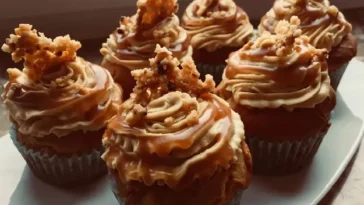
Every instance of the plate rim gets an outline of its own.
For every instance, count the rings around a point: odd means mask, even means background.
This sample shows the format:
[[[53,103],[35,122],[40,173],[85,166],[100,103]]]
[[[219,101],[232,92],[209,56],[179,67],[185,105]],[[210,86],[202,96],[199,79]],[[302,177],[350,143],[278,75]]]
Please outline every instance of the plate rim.
[[[359,149],[361,143],[363,139],[364,133],[364,122],[361,127],[360,131],[355,141],[352,145],[349,151],[349,152],[345,158],[341,163],[339,167],[326,185],[325,187],[312,202],[311,205],[315,205],[319,203],[331,190],[335,184],[339,179],[346,169],[353,158],[355,154]],[[346,184],[346,179],[345,182]]]
[[[331,190],[335,184],[339,179],[346,169],[356,153],[360,150],[359,149],[364,137],[364,118],[361,116],[353,114],[355,116],[363,121],[363,123],[357,136],[348,153],[344,159],[341,163],[339,167],[326,185],[324,189],[322,189],[322,190],[312,202],[311,205],[317,205]],[[354,57],[349,63],[348,68],[351,63],[358,63],[363,65],[364,67],[364,63],[362,61],[358,60]],[[340,84],[336,92],[337,93],[341,93],[340,86]],[[346,78],[344,74],[343,79]],[[345,180],[344,184],[345,182],[346,184],[346,178]]]

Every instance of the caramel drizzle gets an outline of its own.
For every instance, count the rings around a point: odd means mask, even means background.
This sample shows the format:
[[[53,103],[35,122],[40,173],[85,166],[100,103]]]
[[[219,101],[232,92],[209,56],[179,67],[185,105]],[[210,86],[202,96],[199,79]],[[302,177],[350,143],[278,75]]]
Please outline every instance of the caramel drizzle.
[[[146,42],[148,49],[146,49],[146,52],[132,50],[127,46],[131,46],[131,44],[126,42],[130,42],[134,41],[135,34],[132,34],[132,33],[127,36],[123,36],[117,33],[113,34],[117,40],[118,43],[117,48],[117,55],[120,59],[131,60],[138,60],[143,59],[147,61],[149,59],[154,57],[154,51],[158,42],[159,44],[158,39],[147,40]],[[178,58],[185,56],[188,51],[188,49],[190,45],[191,39],[189,35],[186,40],[183,43],[175,45],[174,47],[169,47],[168,49],[172,52],[173,56],[175,56]],[[148,66],[149,62],[147,62]]]
[[[112,83],[108,77],[107,71],[98,66],[87,63],[93,73],[98,79],[94,87],[92,87],[92,92],[85,91],[86,88],[74,88],[80,91],[64,97],[64,94],[68,88],[60,88],[58,87],[54,88],[50,88],[44,87],[40,90],[36,88],[33,84],[25,84],[19,83],[17,78],[9,80],[5,88],[6,94],[11,89],[13,85],[20,85],[16,89],[16,94],[10,99],[15,103],[27,109],[42,110],[59,109],[64,111],[68,106],[72,104],[72,110],[79,113],[84,113],[88,111],[89,113],[88,117],[93,118],[94,114],[98,113],[103,110],[107,109],[107,107],[99,106],[94,107],[94,112],[89,110],[92,110],[92,106],[98,105],[99,101],[104,98],[108,91],[108,86]]]
[[[304,30],[308,30],[315,29],[322,26],[327,26],[334,21],[337,20],[337,16],[330,15],[326,10],[328,9],[328,5],[324,8],[326,6],[320,3],[313,0],[297,0],[294,6],[301,8],[301,11],[293,13],[289,16],[277,16],[280,20],[284,20],[282,19],[288,20],[293,15],[297,16],[301,19],[301,23],[300,27]],[[269,19],[268,21],[269,16],[265,15],[262,19],[262,24],[265,29],[273,33],[275,25],[270,23]],[[280,10],[278,1],[274,3],[273,9],[277,15],[277,10]],[[312,4],[308,3],[311,2]]]
[[[263,75],[277,83],[281,85],[288,86],[300,85],[304,86],[307,85],[315,79],[317,75],[317,66],[319,66],[318,62],[313,64],[312,64],[311,60],[313,56],[313,53],[309,51],[308,47],[300,44],[300,52],[296,54],[299,56],[292,64],[288,64],[280,59],[279,59],[277,63],[271,67],[266,67],[257,63],[256,64],[250,63],[244,63],[244,61],[237,63],[233,62],[237,60],[229,57],[228,64],[226,71],[226,77],[230,79],[235,79],[237,75],[244,74],[252,74]],[[234,53],[230,55],[232,56],[240,54],[241,59],[246,59],[251,62],[259,62],[265,57],[270,55],[276,51],[269,48],[267,49],[262,49],[243,51],[238,51]]]
[[[197,173],[199,178],[209,177],[215,172],[217,165],[223,168],[227,168],[234,155],[234,151],[229,144],[233,124],[232,120],[231,111],[228,107],[217,100],[209,94],[210,101],[207,107],[201,115],[198,124],[175,133],[155,135],[150,135],[141,127],[130,127],[125,120],[125,116],[120,115],[114,118],[109,124],[109,131],[105,134],[107,139],[114,135],[122,135],[126,137],[123,133],[128,133],[127,137],[133,138],[138,141],[139,152],[135,154],[130,154],[121,149],[114,147],[110,147],[111,153],[119,153],[118,164],[117,168],[121,176],[128,176],[135,180],[139,180],[138,176],[142,176],[145,184],[153,184],[153,177],[163,174],[161,178],[168,186],[178,189],[189,185],[195,180],[194,177]],[[212,122],[222,120],[224,125],[228,125],[221,128],[220,132],[216,138],[214,144],[223,140],[223,147],[218,152],[212,153],[202,160],[196,162],[188,167],[187,173],[183,174],[178,171],[181,171],[179,166],[189,159],[178,159],[171,157],[172,150],[182,150],[190,148],[209,128]],[[139,163],[138,168],[142,168],[139,173],[131,173],[127,166]],[[115,157],[113,154],[108,157]]]

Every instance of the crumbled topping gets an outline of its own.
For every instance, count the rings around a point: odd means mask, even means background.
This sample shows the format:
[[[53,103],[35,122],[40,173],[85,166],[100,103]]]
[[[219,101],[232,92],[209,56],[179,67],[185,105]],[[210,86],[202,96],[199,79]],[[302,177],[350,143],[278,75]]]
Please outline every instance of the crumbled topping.
[[[135,21],[134,19],[130,17],[122,16],[120,20],[120,24],[119,28],[117,28],[116,32],[124,37],[128,35],[128,34],[132,32],[135,26]]]
[[[75,60],[76,56],[76,52],[82,45],[77,41],[71,40],[68,35],[63,37],[58,37],[53,40],[45,37],[43,33],[39,33],[28,24],[20,24],[18,28],[15,29],[15,34],[11,34],[10,38],[6,39],[6,43],[2,47],[3,52],[11,53],[13,61],[18,62],[24,60],[25,67],[27,68],[27,74],[30,78],[37,81],[45,70],[55,67],[61,64]]]
[[[327,13],[331,15],[336,17],[337,15],[338,17],[339,12],[338,8],[336,6],[332,5],[327,9]]]
[[[118,35],[123,39],[121,42],[117,42],[120,48],[128,48],[136,42],[140,42],[142,40],[149,39],[153,40],[158,39],[159,44],[166,47],[170,47],[170,44],[175,41],[178,36],[175,29],[179,26],[179,22],[178,18],[175,14],[178,10],[178,5],[177,0],[138,0],[137,3],[138,10],[136,15],[129,17],[122,16],[120,20],[120,26],[117,28],[116,33]],[[169,24],[174,21],[174,26]],[[159,26],[163,24],[164,26]]]
[[[151,101],[159,98],[166,94],[174,91],[178,91],[189,94],[190,96],[198,98],[206,93],[213,92],[215,85],[211,75],[207,75],[204,83],[199,79],[200,75],[196,68],[195,64],[191,58],[186,59],[181,65],[177,59],[173,57],[170,51],[157,45],[156,52],[156,56],[154,59],[150,59],[151,68],[148,68],[131,71],[136,81],[136,85],[131,96],[131,100],[126,101],[123,106],[129,113],[127,117],[127,122],[133,124],[141,119],[140,117],[145,115],[146,111],[140,107],[146,108]],[[167,119],[166,124],[172,123],[173,119]],[[191,122],[194,122],[194,117],[191,117]],[[197,118],[197,115],[191,115]]]
[[[275,50],[275,55],[280,57],[285,56],[292,52],[294,50],[298,51],[301,49],[298,45],[305,44],[309,44],[309,37],[302,35],[302,30],[299,28],[300,22],[299,18],[296,16],[292,16],[289,22],[285,20],[280,21],[275,28],[276,35],[271,34],[268,32],[263,33],[263,35],[258,38],[254,41],[250,42],[243,47],[243,50],[258,49],[266,49],[270,48]]]
[[[186,121],[189,123],[186,125],[190,126],[194,126],[192,125],[198,124],[199,120],[199,115],[197,111],[196,110],[192,110],[190,114],[188,115]]]
[[[147,109],[139,104],[135,104],[132,108],[132,110],[127,114],[126,119],[125,119],[128,124],[132,125],[137,124],[140,120],[144,118],[144,117],[147,113]]]
[[[137,5],[138,9],[137,16],[137,29],[136,27],[137,33],[142,33],[142,31],[148,30],[152,28],[157,24],[163,20],[169,17],[172,17],[178,10],[178,5],[177,0],[138,0]]]
[[[175,121],[176,120],[172,117],[168,117],[164,120],[164,124],[168,127],[172,126]]]

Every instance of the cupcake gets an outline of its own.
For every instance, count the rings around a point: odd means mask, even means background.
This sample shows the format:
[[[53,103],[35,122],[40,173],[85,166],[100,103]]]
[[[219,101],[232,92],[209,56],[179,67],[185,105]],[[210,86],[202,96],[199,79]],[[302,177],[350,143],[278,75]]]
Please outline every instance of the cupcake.
[[[138,9],[137,14],[131,17],[121,17],[120,25],[115,32],[111,34],[106,43],[103,44],[101,51],[104,57],[103,61],[101,65],[110,71],[115,81],[123,87],[124,93],[124,98],[127,99],[135,85],[135,81],[131,74],[131,70],[142,69],[149,66],[149,59],[154,57],[154,52],[157,44],[167,47],[173,54],[176,57],[180,60],[192,55],[192,48],[190,45],[190,39],[186,31],[180,25],[179,19],[175,14],[178,10],[177,0],[138,0],[137,5]]]
[[[226,66],[226,60],[230,53],[239,49],[253,36],[253,28],[246,13],[232,0],[194,0],[187,8],[183,16],[182,21],[183,26],[191,36],[191,43],[193,47],[193,57],[197,65],[197,67],[201,75],[212,74],[217,83],[221,82],[223,70]]]
[[[347,22],[343,14],[339,11],[337,7],[330,5],[329,0],[276,0],[273,7],[261,20],[259,27],[259,33],[261,34],[265,31],[274,32],[274,28],[280,20],[288,20],[293,16],[297,16],[302,22],[300,26],[302,33],[310,38],[310,43],[317,48],[326,48],[329,52],[328,67],[332,85],[336,90],[346,69],[346,65],[352,58],[356,56],[357,50],[357,43],[356,38],[351,34],[352,28],[351,24]]]
[[[121,103],[122,91],[114,82],[110,74],[106,69],[86,61],[77,56],[76,52],[82,45],[77,41],[71,40],[69,36],[58,37],[53,40],[45,37],[42,33],[32,30],[32,26],[27,24],[21,24],[10,37],[2,47],[3,51],[10,53],[15,62],[25,61],[23,71],[13,68],[8,69],[9,79],[5,86],[4,92],[1,96],[4,104],[9,113],[10,120],[13,124],[10,133],[12,140],[34,174],[42,180],[48,183],[61,186],[69,186],[89,182],[95,178],[106,173],[107,169],[100,157],[103,151],[101,140],[108,121],[116,114]]]
[[[249,150],[244,140],[244,127],[239,115],[231,110],[225,101],[211,93],[215,84],[211,76],[207,76],[205,82],[199,81],[199,75],[191,58],[186,59],[181,65],[177,58],[172,57],[172,52],[158,46],[156,50],[156,57],[150,61],[150,68],[131,71],[137,83],[131,96],[123,105],[118,115],[111,120],[103,138],[103,143],[106,150],[102,157],[107,164],[114,186],[113,190],[120,204],[157,205],[224,205],[228,204],[235,205],[239,204],[242,191],[247,188],[250,182],[252,162]]]
[[[330,85],[326,57],[327,51],[323,49],[317,49],[309,44],[309,37],[301,35],[302,31],[298,28],[300,20],[295,16],[289,21],[281,20],[275,28],[276,35],[265,32],[254,41],[250,41],[240,50],[230,55],[223,79],[216,92],[228,101],[233,110],[240,114],[245,127],[247,142],[252,154],[255,172],[268,175],[283,175],[297,171],[308,165],[313,158],[330,126],[330,114],[336,104],[335,92]]]

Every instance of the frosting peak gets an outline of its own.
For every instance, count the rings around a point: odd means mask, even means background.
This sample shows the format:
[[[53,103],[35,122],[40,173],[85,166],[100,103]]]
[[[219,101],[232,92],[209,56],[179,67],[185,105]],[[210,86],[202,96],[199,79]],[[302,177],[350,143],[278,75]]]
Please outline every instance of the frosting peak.
[[[351,32],[352,28],[351,24],[347,22],[345,18],[338,8],[330,4],[328,0],[276,0],[272,8],[262,19],[259,27],[259,31],[261,34],[265,31],[274,32],[274,29],[280,20],[288,20],[293,16],[297,16],[301,21],[300,29],[302,29],[302,33],[310,38],[310,43],[317,48],[325,48],[330,51],[334,47],[338,45],[347,34]]]
[[[150,60],[150,68],[131,71],[137,83],[131,98],[124,103],[120,112],[115,118],[110,121],[108,128],[103,138],[103,143],[107,150],[102,157],[110,168],[117,169],[122,181],[126,183],[134,181],[141,182],[149,186],[155,184],[168,186],[174,189],[183,189],[200,179],[207,179],[220,169],[228,169],[232,163],[235,163],[238,157],[242,152],[241,145],[244,134],[243,125],[238,114],[234,113],[224,101],[211,93],[215,87],[211,76],[207,76],[206,81],[202,82],[191,58],[189,58],[180,65],[178,60],[166,48],[162,48],[158,45],[156,51],[156,57]]]
[[[299,27],[300,20],[294,15],[289,22],[284,20],[279,22],[275,29],[276,36],[266,32],[254,41],[249,42],[241,49],[230,56],[224,76],[224,81],[218,86],[218,92],[240,104],[257,108],[271,108],[284,107],[289,110],[297,108],[311,108],[325,100],[330,94],[330,80],[328,76],[326,57],[328,52],[324,49],[316,49],[309,44],[309,37],[301,35],[302,31]]]
[[[252,35],[253,31],[253,26],[250,24],[249,19],[245,12],[231,0],[194,0],[187,8],[183,16],[183,25],[192,37],[191,43],[195,49],[205,48],[209,51],[214,51],[219,48],[224,46],[231,47],[238,47],[244,45]]]
[[[31,30],[32,26],[21,24],[10,37],[2,47],[4,51],[12,54],[13,60],[17,62],[24,59],[24,69],[21,71],[17,69],[8,69],[9,77],[9,81],[5,86],[4,92],[1,96],[6,107],[9,111],[10,117],[13,122],[22,134],[40,137],[55,135],[59,137],[63,137],[74,131],[95,131],[105,127],[106,123],[116,114],[121,98],[122,93],[119,87],[115,84],[110,75],[104,68],[90,63],[77,56],[76,51],[82,46],[79,42],[71,40],[69,36],[55,38],[54,40],[47,38],[41,33],[38,34],[36,30]]]
[[[246,44],[242,49],[242,51],[256,50],[260,50],[269,49],[270,52],[265,53],[268,56],[275,56],[280,57],[289,56],[290,53],[295,52],[299,53],[301,50],[301,44],[305,44],[305,45],[309,44],[309,38],[306,36],[302,36],[302,32],[299,28],[300,21],[297,16],[293,16],[290,20],[290,22],[284,20],[279,22],[275,28],[276,35],[271,35],[267,32],[268,33],[263,33],[263,35],[259,38]],[[241,52],[240,54],[243,59],[246,55],[246,52]]]
[[[173,54],[173,55],[180,60],[192,55],[192,47],[190,47],[190,38],[186,31],[180,26],[180,22],[178,18],[175,14],[179,8],[176,0],[139,0],[137,3],[138,9],[137,14],[131,17],[122,17],[120,21],[120,26],[109,38],[106,43],[104,43],[101,52],[105,57],[109,61],[127,68],[131,70],[141,69],[149,66],[149,58],[153,58],[157,43],[168,48]]]

